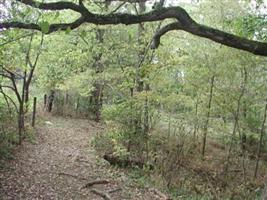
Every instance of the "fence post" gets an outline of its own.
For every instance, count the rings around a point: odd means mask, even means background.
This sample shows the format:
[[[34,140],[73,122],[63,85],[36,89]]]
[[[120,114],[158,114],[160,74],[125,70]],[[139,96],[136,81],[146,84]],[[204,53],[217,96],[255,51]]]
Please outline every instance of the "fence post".
[[[35,122],[36,110],[37,97],[34,97],[33,106],[32,120],[32,127],[36,126],[35,125]]]

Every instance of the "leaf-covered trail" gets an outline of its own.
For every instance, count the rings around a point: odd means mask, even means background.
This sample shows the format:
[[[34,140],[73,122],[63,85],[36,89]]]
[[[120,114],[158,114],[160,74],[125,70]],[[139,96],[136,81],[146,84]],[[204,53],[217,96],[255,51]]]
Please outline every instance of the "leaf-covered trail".
[[[94,135],[101,132],[101,127],[97,124],[88,120],[76,119],[67,119],[60,117],[50,117],[42,120],[37,127],[37,135],[34,143],[26,142],[16,150],[15,159],[8,162],[6,168],[0,172],[0,199],[6,200],[7,199],[43,199],[47,200],[52,199],[75,199],[79,200],[86,199],[104,199],[101,197],[91,192],[91,188],[95,188],[106,193],[114,191],[108,195],[113,199],[160,199],[158,196],[147,189],[140,189],[132,187],[127,176],[121,171],[108,166],[102,159],[98,158],[96,153],[90,143],[91,140]],[[95,185],[90,188],[83,188],[89,181],[102,180],[109,180],[108,184]]]

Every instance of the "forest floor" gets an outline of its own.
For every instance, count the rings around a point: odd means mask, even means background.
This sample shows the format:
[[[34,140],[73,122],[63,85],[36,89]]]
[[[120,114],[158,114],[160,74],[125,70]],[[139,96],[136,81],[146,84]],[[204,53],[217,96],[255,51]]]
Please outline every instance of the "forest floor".
[[[0,172],[0,199],[5,200],[10,199],[15,200],[20,199],[24,200],[39,199],[51,200],[49,199],[78,199],[76,200],[88,199],[92,200],[96,199],[106,199],[97,194],[93,193],[99,191],[114,200],[131,199],[137,200],[142,199],[150,200],[163,199],[156,193],[154,189],[137,187],[132,182],[128,176],[122,170],[109,166],[109,164],[101,158],[99,158],[90,142],[96,134],[100,134],[104,130],[99,124],[83,119],[72,119],[52,116],[42,116],[36,127],[36,135],[33,141],[25,141],[22,146],[15,149],[14,155],[14,159],[7,161],[5,166]],[[89,183],[98,180],[103,180],[103,184],[94,184],[89,187],[84,187]]]

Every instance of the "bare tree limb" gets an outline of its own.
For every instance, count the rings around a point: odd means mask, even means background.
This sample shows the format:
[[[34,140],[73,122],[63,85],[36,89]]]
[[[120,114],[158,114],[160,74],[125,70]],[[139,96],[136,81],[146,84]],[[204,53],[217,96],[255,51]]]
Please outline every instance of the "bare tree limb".
[[[33,75],[34,72],[37,65],[37,63],[39,59],[39,57],[41,53],[41,48],[43,44],[44,38],[44,34],[42,34],[40,43],[38,51],[33,64],[32,63],[29,57],[30,55],[29,56],[30,52],[30,48],[29,46],[29,51],[27,53],[26,58],[26,62],[28,62],[31,68],[30,72],[28,76],[28,79],[26,81],[26,86],[30,86],[29,85],[32,79]]]
[[[80,13],[81,11],[81,6],[74,3],[65,1],[54,2],[48,3],[44,3],[39,1],[29,0],[17,0],[15,1],[20,2],[26,5],[43,10],[64,10],[69,9]]]
[[[18,101],[20,104],[23,102],[23,99],[19,93],[15,80],[15,76],[13,73],[9,75],[11,75],[10,81],[11,80],[14,90],[15,93]]]
[[[32,34],[36,34],[36,32],[32,33],[24,35],[23,35],[17,38],[9,40],[0,44],[0,47],[10,43],[15,42],[21,39],[31,36]]]
[[[8,75],[4,73],[0,73],[0,76],[10,79],[12,78]]]
[[[9,76],[4,73],[0,74],[7,78],[11,79],[13,75],[15,79],[16,78],[23,78],[23,76],[6,68],[4,67],[2,67],[3,72],[7,72],[9,75]]]
[[[122,2],[119,6],[117,6],[114,10],[109,13],[110,14],[112,14],[118,11],[122,6],[126,4],[126,2]]]
[[[12,98],[6,94],[2,88],[1,84],[0,87],[0,92],[4,97],[7,104],[9,104],[8,101],[9,99],[10,101],[13,105],[15,107],[17,114],[18,112],[18,108],[16,104]]]
[[[1,85],[0,87],[3,88],[5,88],[9,89],[13,91],[15,91],[15,88],[11,86],[5,85]]]

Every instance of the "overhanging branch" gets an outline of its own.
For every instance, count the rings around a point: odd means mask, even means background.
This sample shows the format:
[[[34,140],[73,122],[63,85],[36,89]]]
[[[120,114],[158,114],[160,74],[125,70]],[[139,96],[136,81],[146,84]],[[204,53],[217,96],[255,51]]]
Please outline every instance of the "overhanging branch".
[[[184,26],[180,23],[179,22],[175,22],[165,26],[154,35],[152,46],[150,47],[154,49],[159,47],[161,35],[162,36],[165,34],[170,31],[177,30],[183,30],[192,34],[195,35],[202,37],[207,38],[221,44],[238,49],[244,50],[252,53],[256,55],[267,56],[267,43],[260,42],[244,38],[228,33],[212,28],[202,25],[195,23],[194,25],[190,26]]]
[[[66,23],[50,24],[49,29],[47,33],[47,34],[60,30],[65,30],[70,29],[72,30],[77,28],[85,22],[84,18],[82,17],[78,18],[78,19],[71,23]],[[41,31],[41,27],[37,24],[31,23],[15,22],[3,22],[5,23],[0,23],[0,29],[6,28],[4,29],[16,28],[23,29],[36,30]]]
[[[20,2],[26,5],[43,10],[62,10],[69,9],[80,13],[81,11],[81,7],[78,5],[74,3],[70,2],[59,1],[59,2],[44,3],[42,2],[31,0],[17,0],[15,1]]]
[[[141,15],[135,15],[123,13],[114,13],[103,15],[89,12],[82,3],[78,5],[70,2],[41,3],[31,0],[16,0],[18,1],[35,8],[46,10],[58,10],[69,9],[80,13],[82,17],[71,23],[50,24],[48,33],[60,30],[74,29],[85,23],[90,23],[98,25],[126,24],[124,25],[137,24],[147,22],[161,21],[165,19],[176,19],[177,23],[172,23],[164,27],[155,34],[153,46],[151,47],[158,48],[161,36],[172,30],[182,30],[201,37],[210,39],[220,44],[250,52],[256,55],[267,56],[267,43],[265,43],[240,37],[223,31],[199,24],[193,20],[185,10],[181,7],[174,7],[157,9]],[[4,22],[0,24],[0,29],[18,28],[25,29],[42,30],[38,24],[30,23],[31,24],[20,22]]]

